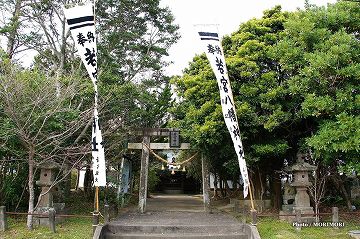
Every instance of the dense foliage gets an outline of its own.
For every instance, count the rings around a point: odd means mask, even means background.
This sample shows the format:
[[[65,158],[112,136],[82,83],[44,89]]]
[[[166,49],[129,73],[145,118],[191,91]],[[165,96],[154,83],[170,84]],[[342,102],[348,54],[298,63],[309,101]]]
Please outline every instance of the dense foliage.
[[[261,19],[253,19],[240,25],[239,29],[229,36],[225,36],[222,41],[236,105],[239,122],[245,150],[245,156],[255,185],[266,177],[271,181],[280,177],[272,174],[284,166],[284,158],[288,164],[294,161],[297,152],[310,152],[311,159],[338,166],[342,164],[359,165],[358,153],[360,144],[359,117],[359,34],[360,9],[358,3],[341,1],[323,8],[306,4],[306,9],[290,13],[282,12],[279,6],[265,12]],[[177,77],[172,80],[180,99],[178,105],[173,109],[174,117],[172,124],[182,129],[186,137],[207,154],[213,166],[212,173],[219,173],[221,177],[232,178],[238,171],[234,151],[230,145],[230,136],[222,120],[221,109],[215,77],[204,54],[195,57],[181,77]],[[262,190],[259,196],[263,193],[263,186],[256,187]]]

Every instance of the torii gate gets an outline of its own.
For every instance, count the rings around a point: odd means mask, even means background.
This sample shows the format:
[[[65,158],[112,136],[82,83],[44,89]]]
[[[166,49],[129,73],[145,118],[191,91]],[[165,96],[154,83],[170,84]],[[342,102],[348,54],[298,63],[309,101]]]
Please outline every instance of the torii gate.
[[[146,212],[147,186],[148,178],[149,153],[149,149],[142,144],[148,145],[152,149],[177,149],[186,150],[190,149],[190,143],[180,143],[179,138],[179,129],[171,128],[144,128],[132,132],[136,135],[143,136],[143,140],[142,143],[128,143],[128,149],[135,149],[142,150],[141,163],[140,177],[139,194],[139,202],[138,207],[140,212],[142,213]],[[209,183],[209,173],[207,163],[202,156],[202,167],[203,189],[203,195],[204,209],[206,212],[210,212]],[[150,143],[150,136],[156,136],[158,137],[163,136],[171,138],[169,143]]]

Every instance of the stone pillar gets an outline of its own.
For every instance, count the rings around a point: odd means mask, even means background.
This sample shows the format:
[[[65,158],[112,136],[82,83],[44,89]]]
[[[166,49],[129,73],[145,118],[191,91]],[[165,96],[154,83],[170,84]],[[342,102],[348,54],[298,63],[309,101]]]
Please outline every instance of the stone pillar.
[[[143,146],[141,160],[140,182],[139,189],[139,205],[138,205],[140,213],[144,213],[146,210],[147,189],[148,174],[149,156],[149,151],[146,146]],[[150,148],[150,136],[145,135],[143,138],[143,143],[149,146]]]
[[[55,223],[56,225],[55,218],[55,213],[56,213],[54,209],[52,208],[50,208],[48,213],[49,215],[49,225],[50,229],[54,234],[56,231],[56,230]]]
[[[208,213],[211,213],[210,199],[209,192],[209,172],[208,163],[204,156],[202,154],[202,181],[203,193],[204,211]]]
[[[251,209],[250,211],[251,215],[251,224],[254,226],[258,225],[257,224],[257,211],[255,209]]]
[[[93,226],[92,224],[93,230],[93,234],[95,233],[96,229],[99,224],[99,212],[93,212]]]
[[[105,223],[109,223],[110,221],[110,208],[108,204],[105,204],[104,207],[104,221]]]
[[[5,215],[6,211],[6,207],[4,206],[0,206],[0,231],[4,231],[7,230],[7,222],[6,213]]]
[[[333,212],[332,217],[332,221],[335,225],[336,224],[339,222],[339,211],[338,207],[332,207],[332,214]],[[334,228],[339,228],[336,226],[334,226]]]

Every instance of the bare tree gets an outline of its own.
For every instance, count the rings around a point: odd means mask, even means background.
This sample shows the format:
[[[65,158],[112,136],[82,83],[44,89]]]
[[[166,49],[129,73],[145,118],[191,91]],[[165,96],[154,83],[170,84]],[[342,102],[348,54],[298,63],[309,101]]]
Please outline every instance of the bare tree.
[[[308,190],[310,195],[314,202],[316,218],[316,222],[319,222],[319,207],[323,200],[325,195],[326,190],[326,184],[328,176],[328,171],[322,166],[320,162],[317,162],[317,167],[313,174],[313,176],[312,185],[308,187]]]
[[[48,77],[34,71],[19,70],[13,65],[2,62],[0,66],[0,99],[5,113],[14,125],[13,129],[27,155],[27,160],[29,172],[28,179],[29,199],[28,212],[33,213],[35,208],[34,204],[35,200],[34,187],[34,171],[43,164],[50,161],[58,163],[62,165],[64,161],[90,151],[90,147],[87,148],[72,144],[73,140],[81,129],[91,117],[92,113],[91,109],[80,109],[77,104],[79,94],[84,86],[74,77],[63,78],[61,82],[60,95],[56,94],[55,82],[59,80],[57,77]],[[28,215],[27,227],[32,230],[32,216]]]

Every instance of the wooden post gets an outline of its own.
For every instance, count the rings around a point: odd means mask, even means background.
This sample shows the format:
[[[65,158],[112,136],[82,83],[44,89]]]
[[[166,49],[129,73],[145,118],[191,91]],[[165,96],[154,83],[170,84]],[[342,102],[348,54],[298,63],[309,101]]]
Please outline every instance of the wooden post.
[[[7,222],[6,211],[6,207],[4,206],[0,206],[0,231],[4,231],[7,230]]]
[[[209,194],[209,172],[208,163],[203,154],[202,156],[202,179],[203,193],[204,211],[208,213],[211,213],[210,199]]]
[[[143,146],[142,150],[141,163],[140,179],[139,194],[139,205],[138,205],[140,213],[144,213],[146,210],[147,189],[148,173],[149,155],[149,151],[146,146]],[[143,144],[150,145],[150,136],[146,135],[144,135],[143,140]]]
[[[50,230],[54,233],[56,232],[56,220],[55,216],[56,212],[54,208],[50,208],[48,212],[49,218],[49,226]]]

